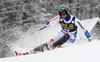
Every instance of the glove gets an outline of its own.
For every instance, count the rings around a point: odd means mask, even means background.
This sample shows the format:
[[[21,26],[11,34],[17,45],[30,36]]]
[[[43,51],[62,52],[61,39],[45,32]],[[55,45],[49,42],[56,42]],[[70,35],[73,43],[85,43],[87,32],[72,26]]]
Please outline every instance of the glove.
[[[50,21],[48,21],[47,20],[46,25],[49,25],[50,23]]]

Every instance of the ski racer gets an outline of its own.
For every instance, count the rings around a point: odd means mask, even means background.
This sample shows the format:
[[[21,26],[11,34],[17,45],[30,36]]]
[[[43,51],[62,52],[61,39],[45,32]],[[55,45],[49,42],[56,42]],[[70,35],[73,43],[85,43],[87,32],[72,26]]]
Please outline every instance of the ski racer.
[[[74,16],[69,14],[68,9],[66,6],[67,5],[61,5],[60,7],[59,5],[58,11],[59,15],[55,16],[54,18],[49,21],[46,22],[46,24],[49,28],[50,27],[58,23],[60,23],[60,24],[62,28],[60,32],[52,38],[51,37],[50,41],[46,42],[46,43],[39,46],[34,49],[33,51],[42,51],[43,52],[45,48],[48,50],[52,49],[51,48],[63,45],[65,42],[70,43],[74,43],[75,42],[78,30],[78,28],[83,32],[89,41],[91,41],[91,36],[87,29],[83,26],[80,20],[76,17],[74,17]]]
[[[59,5],[58,11],[59,15],[55,16],[54,18],[49,21],[46,22],[46,25],[49,27],[54,25],[58,23],[60,23],[60,24],[62,28],[60,32],[52,38],[50,39],[51,40],[46,43],[46,47],[50,47],[49,48],[60,46],[64,44],[65,42],[70,43],[74,43],[76,39],[78,28],[83,32],[89,41],[91,41],[91,36],[87,29],[84,27],[79,19],[69,14],[68,9],[66,5],[61,5],[60,7]],[[44,51],[42,47],[41,50],[43,50]],[[36,50],[39,48],[34,49]]]

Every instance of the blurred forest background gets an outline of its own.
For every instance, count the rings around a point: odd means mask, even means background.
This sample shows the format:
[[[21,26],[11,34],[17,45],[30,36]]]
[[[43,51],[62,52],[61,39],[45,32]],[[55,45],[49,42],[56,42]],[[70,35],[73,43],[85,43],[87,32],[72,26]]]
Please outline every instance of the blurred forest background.
[[[95,17],[100,17],[100,0],[0,0],[0,47],[3,47],[4,45],[5,44],[13,42],[18,40],[22,37],[20,36],[23,35],[28,31],[31,26],[37,26],[37,25],[46,23],[47,20],[51,20],[50,19],[58,14],[57,10],[60,5],[63,4],[67,5],[67,6],[69,9],[69,13],[76,16],[77,17],[81,20],[83,19],[87,19]]]

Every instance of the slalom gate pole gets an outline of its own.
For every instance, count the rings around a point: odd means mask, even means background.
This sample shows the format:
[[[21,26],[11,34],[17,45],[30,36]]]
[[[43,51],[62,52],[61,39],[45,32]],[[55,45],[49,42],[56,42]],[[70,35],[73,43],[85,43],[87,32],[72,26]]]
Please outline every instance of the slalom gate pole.
[[[4,53],[2,51],[2,58],[4,58]]]

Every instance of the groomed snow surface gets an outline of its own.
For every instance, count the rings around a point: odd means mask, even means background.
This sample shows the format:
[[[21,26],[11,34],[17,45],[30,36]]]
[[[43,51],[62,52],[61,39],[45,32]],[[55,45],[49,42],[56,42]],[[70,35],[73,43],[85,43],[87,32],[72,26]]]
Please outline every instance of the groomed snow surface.
[[[94,40],[96,41],[89,42],[82,44],[78,45],[74,45],[67,47],[57,49],[50,51],[46,51],[45,53],[41,53],[29,55],[17,57],[8,58],[2,59],[0,59],[0,62],[100,62],[100,41],[98,40]]]
[[[0,62],[100,62],[100,40],[96,40],[96,39],[90,42],[89,43],[83,33],[79,30],[78,33],[77,39],[75,43],[70,45],[69,47],[69,44],[65,44],[64,46],[66,46],[66,47],[53,50],[54,51],[47,51],[43,53],[33,54],[24,56],[16,57],[12,57],[8,58],[0,59]],[[57,25],[53,27],[49,27],[41,31],[35,33],[35,34],[28,37],[24,39],[22,39],[18,41],[15,43],[11,44],[11,51],[14,53],[10,53],[14,55],[15,55],[14,51],[20,52],[24,52],[28,51],[41,44],[48,41],[51,38],[57,34],[61,29],[60,25]],[[94,19],[90,19],[83,21],[82,22],[86,29],[87,28],[89,31],[90,33],[91,31],[99,19],[100,18],[92,18]],[[43,34],[45,33],[46,35]],[[31,30],[33,30],[32,28]]]

